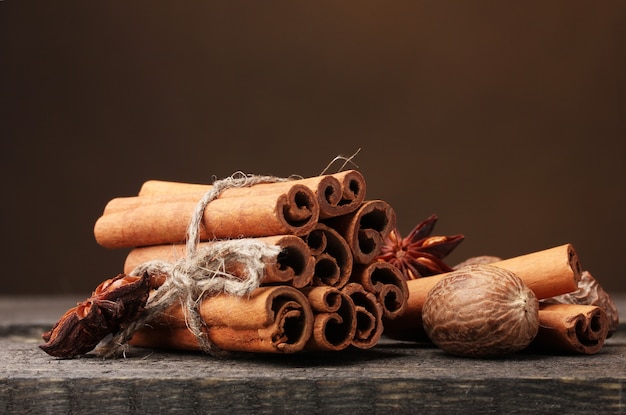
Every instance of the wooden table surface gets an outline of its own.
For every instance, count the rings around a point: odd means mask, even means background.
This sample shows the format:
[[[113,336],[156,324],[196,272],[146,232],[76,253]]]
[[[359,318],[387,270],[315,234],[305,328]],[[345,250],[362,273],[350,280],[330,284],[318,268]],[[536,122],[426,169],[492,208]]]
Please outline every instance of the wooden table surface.
[[[449,356],[430,345],[400,342],[384,339],[373,349],[323,353],[306,353],[287,355],[249,355],[220,360],[199,353],[165,352],[132,347],[125,358],[108,360],[92,357],[67,360],[52,358],[38,348],[41,332],[48,329],[69,308],[82,298],[0,298],[0,414],[47,413],[96,414],[113,413],[188,414],[222,413],[385,414],[405,413],[420,414],[626,414],[626,326],[622,322],[617,333],[607,341],[600,353],[590,356],[541,354],[525,352],[504,358],[476,360]],[[621,315],[626,315],[626,295],[615,298]]]

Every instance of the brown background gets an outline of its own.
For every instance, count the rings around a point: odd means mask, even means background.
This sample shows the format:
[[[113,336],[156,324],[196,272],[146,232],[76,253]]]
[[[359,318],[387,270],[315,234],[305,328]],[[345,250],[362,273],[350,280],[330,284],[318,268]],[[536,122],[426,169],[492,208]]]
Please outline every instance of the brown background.
[[[207,183],[241,169],[247,173],[316,176],[333,157],[361,150],[355,160],[367,179],[369,198],[383,198],[395,207],[403,233],[432,213],[440,215],[435,234],[464,233],[466,238],[449,259],[450,264],[472,255],[487,254],[509,257],[570,242],[577,248],[582,264],[610,291],[626,291],[624,275],[626,184],[624,131],[626,126],[626,2],[383,2],[358,1],[274,2],[34,2],[0,1],[2,131],[0,160],[3,182],[0,210],[3,237],[1,294],[88,293],[101,281],[119,273],[126,251],[109,251],[96,245],[91,229],[108,199],[135,194],[143,181],[153,178]]]

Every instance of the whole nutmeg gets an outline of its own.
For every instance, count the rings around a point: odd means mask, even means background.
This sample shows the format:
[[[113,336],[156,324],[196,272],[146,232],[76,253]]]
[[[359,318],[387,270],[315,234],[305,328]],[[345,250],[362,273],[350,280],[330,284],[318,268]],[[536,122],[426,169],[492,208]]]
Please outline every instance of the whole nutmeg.
[[[432,342],[443,350],[451,354],[469,357],[496,357],[519,351],[527,347],[537,334],[539,327],[538,312],[539,306],[537,297],[513,272],[490,265],[471,265],[449,273],[432,288],[427,295],[422,311],[423,326]]]

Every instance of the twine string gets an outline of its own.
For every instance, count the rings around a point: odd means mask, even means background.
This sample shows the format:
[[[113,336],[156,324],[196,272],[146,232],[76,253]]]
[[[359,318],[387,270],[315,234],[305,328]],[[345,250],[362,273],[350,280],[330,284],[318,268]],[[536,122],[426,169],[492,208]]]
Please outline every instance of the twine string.
[[[355,153],[348,157],[341,155],[337,156],[329,162],[327,166],[324,168],[320,174],[321,175],[327,174],[328,171],[335,162],[343,161],[343,163],[338,170],[338,172],[343,171],[346,166],[350,163],[356,167],[358,167],[354,161],[359,152],[360,152],[361,148],[358,148]]]
[[[210,245],[199,248],[201,228],[203,224],[204,212],[209,203],[219,197],[225,189],[239,187],[247,187],[263,183],[272,183],[290,180],[273,176],[248,175],[238,172],[229,177],[215,181],[197,204],[187,229],[185,257],[173,263],[159,260],[149,261],[139,265],[129,275],[141,276],[145,273],[152,277],[166,277],[165,282],[150,295],[142,314],[95,351],[104,358],[119,355],[137,330],[147,325],[165,310],[178,302],[181,306],[187,327],[196,338],[203,351],[219,358],[227,354],[214,344],[205,333],[205,324],[200,312],[200,302],[207,296],[223,293],[239,297],[251,294],[253,290],[259,287],[263,277],[266,263],[274,261],[282,249],[278,246],[270,245],[252,238],[230,239],[215,241]],[[242,276],[231,275],[227,270],[234,264],[244,267]]]

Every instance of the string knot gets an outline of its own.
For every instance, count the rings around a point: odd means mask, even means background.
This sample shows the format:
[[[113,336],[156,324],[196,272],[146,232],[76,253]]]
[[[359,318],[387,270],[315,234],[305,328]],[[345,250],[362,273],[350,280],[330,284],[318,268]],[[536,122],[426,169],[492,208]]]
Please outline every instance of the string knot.
[[[178,302],[182,308],[188,329],[192,332],[205,352],[214,356],[225,356],[224,352],[214,345],[205,333],[205,324],[200,312],[200,303],[205,296],[217,295],[222,293],[239,297],[250,295],[262,282],[266,265],[275,261],[281,250],[280,246],[270,245],[253,238],[230,239],[213,241],[208,245],[200,247],[200,230],[206,206],[221,195],[224,190],[236,187],[247,187],[262,183],[270,183],[291,180],[272,176],[248,175],[239,171],[231,176],[214,182],[210,190],[206,192],[196,206],[187,230],[185,257],[173,263],[158,260],[145,262],[129,273],[138,276],[148,273],[152,277],[166,277],[165,282],[151,294],[141,315],[99,349],[98,353],[105,357],[117,355],[134,333],[167,309]]]

